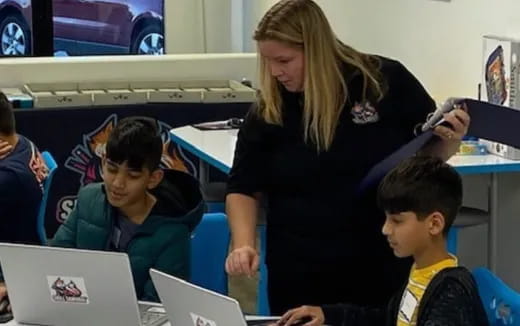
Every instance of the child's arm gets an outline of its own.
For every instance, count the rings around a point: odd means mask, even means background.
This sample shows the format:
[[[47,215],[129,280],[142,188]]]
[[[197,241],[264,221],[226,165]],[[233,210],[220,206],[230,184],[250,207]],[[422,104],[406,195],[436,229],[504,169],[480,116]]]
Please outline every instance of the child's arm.
[[[386,316],[387,316],[386,308],[380,308],[364,307],[348,304],[332,304],[334,305],[312,306],[303,306],[287,311],[280,319],[277,323],[277,326],[290,326],[296,324],[300,324],[316,326],[328,325],[335,326],[380,326],[385,325]]]
[[[444,281],[435,292],[435,295],[431,297],[430,302],[426,303],[424,310],[419,312],[419,318],[417,326],[421,326],[430,325],[434,326],[438,325],[447,326],[487,326],[488,323],[486,315],[477,292],[470,290],[460,282],[449,278]]]
[[[330,325],[355,326],[378,326],[385,325],[387,314],[387,307],[366,307],[349,304],[335,304],[333,305],[326,305],[322,306],[325,318],[325,324]]]
[[[77,248],[78,219],[80,219],[85,223],[86,217],[97,214],[95,208],[99,205],[103,205],[104,197],[98,184],[91,184],[84,187],[79,190],[75,206],[74,208],[66,220],[59,228],[54,237],[50,242],[50,246],[69,248]]]
[[[165,248],[161,252],[153,267],[153,268],[165,273],[184,279],[189,280],[190,252],[190,234],[187,227],[179,227],[171,236],[171,240]],[[140,300],[156,302],[159,301],[157,293],[153,284],[149,277],[144,286],[143,294]]]

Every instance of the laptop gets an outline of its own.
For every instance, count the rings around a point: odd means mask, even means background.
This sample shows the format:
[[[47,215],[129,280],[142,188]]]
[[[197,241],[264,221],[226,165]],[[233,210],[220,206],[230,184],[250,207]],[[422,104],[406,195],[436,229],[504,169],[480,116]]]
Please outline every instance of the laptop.
[[[219,326],[223,325],[230,326],[262,326],[273,325],[280,317],[264,317],[247,320],[242,312],[238,302],[234,299],[211,291],[192,284],[183,280],[151,268],[150,273],[153,282],[170,321],[171,325],[194,326]]]
[[[164,324],[167,320],[166,314],[157,312],[156,305],[151,303],[138,305],[128,257],[125,253],[108,252],[0,243],[0,260],[2,267],[14,318],[19,324],[29,324],[62,326],[112,326],[117,325],[140,326],[156,326]]]

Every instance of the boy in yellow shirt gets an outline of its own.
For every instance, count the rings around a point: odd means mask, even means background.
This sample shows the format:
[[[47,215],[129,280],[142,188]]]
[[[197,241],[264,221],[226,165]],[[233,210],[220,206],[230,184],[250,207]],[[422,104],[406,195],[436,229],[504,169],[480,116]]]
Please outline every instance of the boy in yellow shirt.
[[[395,295],[386,307],[363,307],[347,304],[326,305],[319,307],[305,306],[288,311],[279,321],[278,325],[289,325],[302,324],[306,326],[332,325],[351,326],[361,325],[434,326],[438,325],[447,326],[487,326],[488,322],[474,281],[470,272],[462,267],[458,267],[457,258],[448,253],[446,247],[446,237],[462,203],[462,184],[460,176],[453,168],[439,159],[430,157],[416,156],[401,163],[384,178],[378,189],[378,200],[380,207],[386,212],[386,220],[382,229],[395,255],[399,257],[413,257],[414,262],[408,281],[400,292]],[[372,288],[367,283],[367,291],[378,291]]]

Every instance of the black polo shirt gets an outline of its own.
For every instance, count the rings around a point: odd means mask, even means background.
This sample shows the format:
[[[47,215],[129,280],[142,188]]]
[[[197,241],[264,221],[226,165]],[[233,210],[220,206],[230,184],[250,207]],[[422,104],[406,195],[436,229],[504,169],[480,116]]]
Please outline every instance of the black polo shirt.
[[[359,270],[363,275],[363,270],[388,268],[395,259],[381,231],[385,214],[376,207],[376,190],[372,189],[359,198],[357,191],[359,184],[370,168],[413,138],[415,125],[425,121],[427,114],[435,109],[435,103],[417,79],[399,62],[381,57],[381,71],[386,82],[386,90],[384,98],[378,101],[362,101],[363,79],[361,73],[346,76],[349,98],[341,114],[333,143],[329,151],[317,153],[314,144],[306,144],[303,137],[302,116],[302,94],[283,92],[283,126],[270,125],[259,119],[257,115],[249,113],[239,133],[235,157],[228,184],[228,193],[239,193],[250,195],[255,192],[261,192],[267,196],[267,263],[270,271],[289,267],[322,270]],[[407,266],[401,276],[406,277]]]

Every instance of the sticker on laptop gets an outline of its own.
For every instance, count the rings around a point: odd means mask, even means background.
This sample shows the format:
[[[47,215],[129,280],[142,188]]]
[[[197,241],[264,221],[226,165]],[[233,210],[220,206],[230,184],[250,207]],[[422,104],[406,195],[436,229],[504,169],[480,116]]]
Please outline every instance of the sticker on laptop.
[[[89,300],[87,291],[84,280],[83,278],[74,277],[54,276],[47,276],[47,279],[52,301],[58,303],[73,303],[88,304]]]
[[[193,322],[193,326],[217,326],[216,322],[213,321],[205,318],[196,314],[192,313],[190,313]]]

